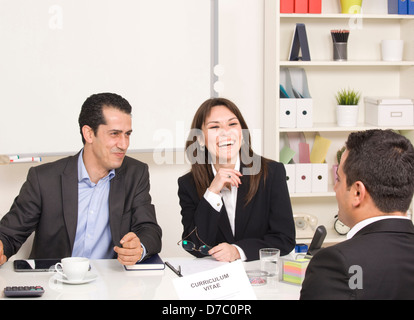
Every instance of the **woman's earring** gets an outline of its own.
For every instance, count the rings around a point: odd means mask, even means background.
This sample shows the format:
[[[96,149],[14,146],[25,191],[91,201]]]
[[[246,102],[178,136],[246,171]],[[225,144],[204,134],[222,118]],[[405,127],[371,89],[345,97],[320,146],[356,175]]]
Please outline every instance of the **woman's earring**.
[[[202,151],[205,151],[205,144],[202,138],[198,137],[197,136],[197,141],[200,147],[201,152]]]
[[[200,147],[201,152],[202,151],[205,151],[205,145],[201,143],[199,143]]]

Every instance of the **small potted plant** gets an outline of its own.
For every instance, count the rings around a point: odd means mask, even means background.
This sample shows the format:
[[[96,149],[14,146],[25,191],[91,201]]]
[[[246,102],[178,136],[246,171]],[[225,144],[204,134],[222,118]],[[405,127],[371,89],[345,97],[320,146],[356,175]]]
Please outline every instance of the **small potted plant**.
[[[337,122],[338,126],[343,127],[349,127],[356,126],[358,121],[358,114],[359,108],[358,104],[361,97],[360,93],[352,89],[343,89],[338,92],[336,96],[337,106]]]

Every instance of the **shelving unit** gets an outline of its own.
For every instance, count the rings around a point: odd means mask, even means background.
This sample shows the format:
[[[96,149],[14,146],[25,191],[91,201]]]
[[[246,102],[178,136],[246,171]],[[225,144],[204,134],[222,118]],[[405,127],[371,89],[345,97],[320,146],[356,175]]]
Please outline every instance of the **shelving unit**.
[[[386,8],[386,0],[370,1],[363,5],[363,14],[357,15],[340,14],[339,0],[323,0],[322,14],[280,14],[279,0],[265,0],[265,51],[264,132],[264,155],[270,158],[279,160],[279,150],[283,147],[285,134],[292,132],[302,132],[311,148],[315,134],[317,134],[332,141],[326,160],[330,169],[336,162],[336,153],[344,144],[350,132],[378,128],[365,123],[363,98],[367,96],[402,97],[414,98],[412,87],[414,78],[414,16],[402,15],[390,15],[385,12],[378,13],[378,8]],[[279,128],[279,88],[281,67],[304,68],[306,72],[310,91],[313,101],[313,128]],[[345,237],[337,235],[333,228],[334,217],[337,212],[337,207],[333,185],[332,169],[328,180],[331,184],[327,193],[290,194],[294,213],[308,213],[318,217],[318,224],[323,224],[328,230],[327,242],[339,242]],[[336,126],[335,95],[338,90],[349,87],[362,92],[359,114],[359,123],[357,127],[340,127]],[[296,23],[305,23],[312,61],[288,61],[289,52]],[[348,61],[342,62],[332,61],[333,51],[330,33],[331,29],[350,29],[348,48]],[[382,39],[402,39],[405,43],[403,62],[386,62],[381,60],[381,49],[380,44]],[[414,138],[414,126],[392,127],[409,136]]]

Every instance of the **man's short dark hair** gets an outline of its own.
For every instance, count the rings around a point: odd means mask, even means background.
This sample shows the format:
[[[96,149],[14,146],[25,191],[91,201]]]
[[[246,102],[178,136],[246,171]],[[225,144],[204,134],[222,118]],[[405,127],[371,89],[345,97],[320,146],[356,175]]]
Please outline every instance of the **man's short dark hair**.
[[[391,130],[382,130],[376,129],[367,131],[355,132],[350,134],[346,143],[346,147],[349,152],[343,167],[346,178],[347,188],[351,187],[356,181],[362,181],[377,207],[384,213],[401,212],[406,212],[408,209],[412,200],[414,189],[414,150],[410,141],[403,136]]]
[[[82,133],[82,129],[85,124],[91,127],[95,135],[96,135],[99,125],[106,124],[103,114],[103,107],[109,107],[117,109],[126,113],[127,114],[131,114],[132,108],[128,101],[119,95],[112,93],[101,93],[92,95],[83,103],[81,111],[78,119],[83,144],[85,144],[85,140]]]

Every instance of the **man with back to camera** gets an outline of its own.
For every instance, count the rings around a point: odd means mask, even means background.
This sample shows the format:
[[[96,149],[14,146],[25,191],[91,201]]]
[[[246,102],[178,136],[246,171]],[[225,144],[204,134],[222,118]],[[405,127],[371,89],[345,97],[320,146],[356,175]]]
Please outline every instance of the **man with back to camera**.
[[[301,292],[301,299],[414,299],[414,227],[412,221],[408,219],[406,213],[412,200],[414,189],[414,152],[412,144],[404,137],[390,130],[369,130],[350,134],[346,143],[346,150],[342,156],[338,169],[338,179],[335,185],[339,219],[351,229],[347,236],[348,240],[321,250],[311,259],[306,272]]]
[[[84,103],[79,118],[79,124],[84,148],[76,155],[50,163],[31,168],[19,194],[8,213],[0,220],[0,265],[17,252],[26,239],[35,230],[35,235],[30,258],[62,258],[72,256],[81,256],[93,259],[117,258],[122,265],[132,265],[148,256],[160,252],[162,231],[157,223],[154,207],[151,203],[148,165],[126,156],[132,130],[131,107],[127,100],[116,94],[110,93],[101,93],[90,96]]]

